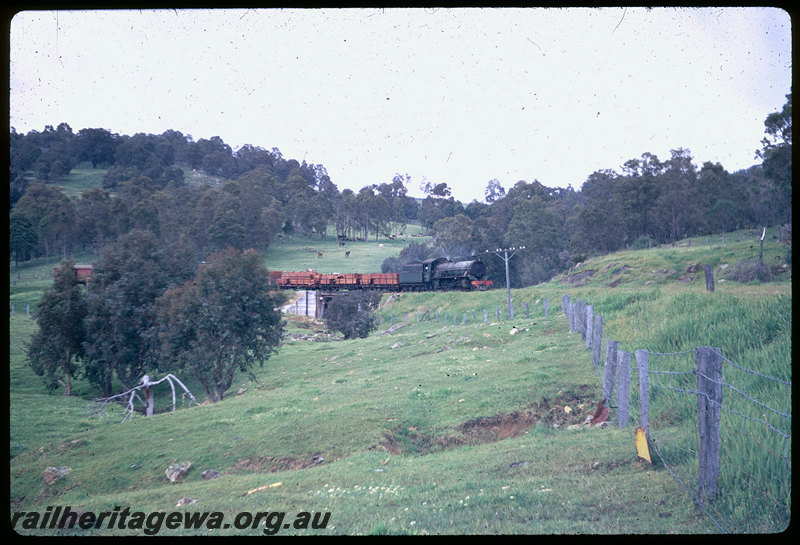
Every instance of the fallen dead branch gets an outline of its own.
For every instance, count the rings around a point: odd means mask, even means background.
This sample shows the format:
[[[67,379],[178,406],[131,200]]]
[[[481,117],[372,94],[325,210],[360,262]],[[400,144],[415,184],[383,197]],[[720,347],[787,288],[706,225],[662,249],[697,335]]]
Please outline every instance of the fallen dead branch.
[[[108,397],[94,399],[95,405],[92,412],[93,416],[97,416],[105,414],[108,404],[114,402],[124,402],[126,407],[123,413],[124,417],[123,422],[131,418],[135,412],[135,405],[136,401],[140,402],[145,408],[145,416],[152,416],[154,412],[153,394],[152,389],[156,385],[166,382],[170,385],[172,397],[172,411],[176,411],[176,394],[175,383],[177,383],[189,397],[193,403],[197,403],[195,398],[185,385],[176,377],[172,374],[168,374],[157,381],[151,381],[148,375],[143,376],[138,385],[124,392]],[[145,396],[143,401],[140,395],[140,391]]]

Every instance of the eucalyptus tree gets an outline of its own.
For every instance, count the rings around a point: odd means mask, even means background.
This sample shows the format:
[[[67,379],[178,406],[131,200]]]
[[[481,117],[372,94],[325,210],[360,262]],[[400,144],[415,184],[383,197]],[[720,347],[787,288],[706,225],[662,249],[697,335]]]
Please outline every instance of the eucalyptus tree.
[[[38,242],[38,251],[48,257],[60,249],[66,257],[75,232],[74,228],[75,208],[73,202],[57,187],[38,182],[30,186],[16,204],[13,213],[27,217],[31,222],[35,231]]]
[[[155,301],[171,285],[180,284],[190,277],[196,265],[189,248],[181,243],[169,245],[161,244],[152,232],[135,230],[120,238],[118,242],[106,246],[99,260],[93,264],[92,278],[88,285],[86,327],[87,378],[101,388],[104,395],[110,395],[113,375],[126,390],[135,385],[146,372],[157,369],[158,353]]]
[[[777,221],[791,223],[792,147],[792,96],[791,91],[786,97],[787,101],[779,112],[774,112],[768,115],[764,123],[766,135],[762,141],[762,149],[757,152],[757,156],[762,158],[765,177],[775,184],[774,196],[782,206],[777,210]]]
[[[671,150],[672,157],[664,163],[662,172],[658,178],[660,188],[659,195],[656,201],[656,214],[661,230],[662,239],[674,244],[679,239],[689,235],[697,234],[701,215],[699,186],[697,182],[697,170],[693,163],[689,150],[683,149]]]
[[[381,293],[366,290],[358,290],[350,292],[342,292],[333,297],[326,309],[325,318],[328,329],[342,333],[345,339],[365,338],[378,327],[377,317],[374,312],[377,308],[381,298]]]
[[[194,280],[171,288],[157,300],[161,363],[166,370],[186,372],[200,382],[211,400],[218,403],[230,387],[237,371],[249,372],[256,363],[261,366],[277,350],[283,334],[283,324],[280,312],[283,297],[272,284],[262,256],[253,250],[243,252],[231,248],[212,254],[198,270]]]
[[[33,314],[39,329],[33,334],[27,349],[28,363],[37,375],[42,377],[49,390],[53,390],[62,384],[65,397],[71,394],[72,380],[79,371],[78,361],[85,356],[84,345],[85,335],[84,320],[87,314],[87,306],[84,292],[73,269],[74,262],[68,260],[61,263],[56,272],[53,285],[44,293]]]
[[[22,215],[12,213],[10,218],[9,243],[9,247],[11,255],[15,262],[15,266],[19,267],[19,262],[29,260],[31,252],[35,246],[37,241],[37,236],[32,223],[28,218]]]
[[[73,143],[73,149],[78,160],[91,162],[93,168],[113,165],[115,161],[116,148],[120,140],[119,136],[113,134],[108,130],[100,128],[86,128],[79,130]]]
[[[75,202],[75,221],[80,242],[89,245],[97,254],[107,241],[114,241],[117,235],[116,227],[118,223],[115,217],[114,198],[107,190],[100,188],[93,188],[83,192]]]

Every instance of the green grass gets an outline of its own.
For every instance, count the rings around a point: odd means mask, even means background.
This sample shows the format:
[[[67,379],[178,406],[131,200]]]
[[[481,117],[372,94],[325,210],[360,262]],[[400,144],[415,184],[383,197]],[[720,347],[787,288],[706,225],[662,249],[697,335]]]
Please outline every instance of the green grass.
[[[379,236],[377,242],[373,233],[368,241],[348,241],[341,247],[332,228],[326,237],[308,237],[297,235],[273,242],[266,252],[266,263],[269,270],[302,271],[313,269],[321,273],[381,273],[381,265],[386,258],[395,257],[411,240],[419,243],[430,241],[429,237],[420,236],[420,226],[408,225],[405,236],[391,240]],[[320,251],[324,254],[318,257]],[[350,256],[345,255],[349,250]]]
[[[120,506],[143,511],[221,511],[229,521],[240,511],[325,511],[332,513],[326,530],[281,529],[281,534],[574,534],[701,533],[718,531],[662,465],[648,466],[636,460],[632,428],[567,428],[593,413],[602,391],[581,335],[570,332],[559,305],[562,294],[587,301],[605,315],[608,338],[620,339],[621,348],[662,350],[707,344],[731,347],[730,358],[766,374],[791,379],[790,352],[791,269],[774,284],[718,283],[715,293],[707,294],[703,278],[681,283],[676,275],[655,275],[652,270],[674,269],[682,274],[693,262],[710,263],[721,250],[712,246],[701,250],[694,247],[618,253],[593,260],[582,266],[598,271],[585,286],[576,287],[560,279],[512,292],[516,319],[507,319],[505,289],[474,293],[420,293],[384,298],[380,329],[365,339],[324,341],[286,340],[279,353],[254,370],[257,383],[240,375],[222,403],[194,406],[122,423],[118,409],[104,418],[90,418],[92,388],[81,379],[73,386],[82,398],[49,394],[25,365],[23,346],[36,324],[19,311],[10,320],[11,463],[10,468],[10,511],[39,510],[55,504],[98,512]],[[340,257],[336,240],[296,239],[273,245],[266,254],[268,267],[283,270],[378,272],[381,260],[400,251],[400,241],[349,243],[351,258]],[[682,446],[687,425],[669,411],[683,411],[682,401],[662,395],[661,405],[651,410],[659,444]],[[754,531],[779,531],[785,520],[781,510],[761,505]],[[170,484],[163,473],[172,461],[190,461],[194,464],[184,480]],[[64,465],[73,470],[50,487],[41,480],[44,467]],[[745,485],[729,470],[723,477],[727,499],[737,499]],[[289,332],[306,333],[325,327],[300,318],[289,321]],[[18,301],[30,300],[42,286],[18,282]],[[262,529],[230,529],[201,531],[205,534],[263,535]],[[737,451],[741,444],[724,444],[734,462],[753,455]],[[690,473],[697,461],[687,455],[677,469]],[[226,475],[208,482],[199,475],[208,468]],[[168,391],[159,393],[156,406],[163,410],[169,406]],[[723,261],[750,256],[744,245]],[[174,507],[184,496],[198,500],[189,507]],[[777,256],[783,249],[771,241],[764,251]],[[738,503],[724,509],[746,520]],[[188,379],[186,383],[202,402],[200,387]],[[71,534],[111,533],[107,530],[72,530]],[[275,483],[282,484],[247,495],[247,491]],[[549,299],[549,316],[543,316],[542,299]],[[319,246],[323,259],[307,250]],[[774,471],[756,460],[748,464]],[[624,273],[624,282],[607,287]],[[611,275],[623,264],[631,268]],[[169,531],[169,536],[196,532]],[[718,325],[698,327],[709,320]]]
[[[82,163],[76,168],[72,169],[70,173],[62,178],[56,183],[68,197],[79,197],[84,191],[95,188],[102,188],[103,180],[107,169],[103,168],[94,169],[87,163]]]

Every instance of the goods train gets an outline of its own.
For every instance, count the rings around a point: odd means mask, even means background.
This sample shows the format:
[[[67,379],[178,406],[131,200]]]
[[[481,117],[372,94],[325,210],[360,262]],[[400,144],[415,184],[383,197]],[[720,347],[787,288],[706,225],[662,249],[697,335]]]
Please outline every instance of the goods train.
[[[311,271],[303,272],[293,272],[275,271],[271,272],[272,277],[280,288],[289,289],[326,290],[361,289],[379,289],[389,291],[471,290],[488,290],[491,286],[493,281],[485,279],[486,265],[476,257],[453,261],[443,258],[408,263],[397,273],[380,273],[324,274]]]
[[[388,291],[472,290],[484,291],[491,287],[492,281],[486,279],[486,265],[476,257],[453,261],[443,258],[436,258],[408,263],[397,273],[353,273],[341,274],[337,273],[325,274],[312,271],[300,272],[270,271],[270,276],[281,289],[316,290],[378,289]],[[75,265],[74,269],[80,283],[85,283],[91,278],[92,270],[91,265]],[[56,266],[54,273],[58,270]]]

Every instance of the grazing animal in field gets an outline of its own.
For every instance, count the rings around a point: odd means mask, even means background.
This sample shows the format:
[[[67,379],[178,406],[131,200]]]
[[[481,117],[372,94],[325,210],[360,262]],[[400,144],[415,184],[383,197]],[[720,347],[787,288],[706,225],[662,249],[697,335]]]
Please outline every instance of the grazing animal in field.
[[[345,256],[349,258],[350,252],[351,251],[346,251],[345,254]]]
[[[346,243],[343,241],[339,241],[339,247],[344,247]]]
[[[320,258],[324,257],[323,256],[323,252],[319,251],[317,253],[317,257]]]

